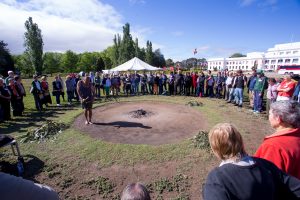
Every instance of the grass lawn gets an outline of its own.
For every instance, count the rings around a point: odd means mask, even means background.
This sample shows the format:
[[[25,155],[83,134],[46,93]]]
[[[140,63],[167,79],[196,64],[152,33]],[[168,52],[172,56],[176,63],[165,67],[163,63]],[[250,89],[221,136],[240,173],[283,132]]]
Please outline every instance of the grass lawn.
[[[66,124],[68,128],[58,135],[56,139],[43,142],[23,143],[19,144],[21,152],[24,156],[26,167],[24,177],[53,187],[59,194],[62,199],[118,199],[122,190],[128,183],[139,181],[145,183],[150,191],[153,199],[201,199],[201,192],[202,186],[208,173],[218,162],[208,150],[200,149],[194,147],[192,140],[186,139],[178,143],[157,146],[143,145],[115,144],[91,138],[86,134],[74,129],[72,125],[74,118],[81,114],[82,110],[78,103],[69,108],[64,101],[62,107],[51,106],[41,113],[35,110],[33,97],[29,92],[31,80],[24,80],[24,85],[27,91],[27,95],[24,100],[26,109],[24,116],[15,118],[11,121],[0,124],[0,133],[12,135],[17,138],[25,134],[29,130],[38,127],[48,119]],[[227,104],[222,100],[190,97],[146,96],[123,97],[97,101],[93,107],[104,106],[109,103],[122,102],[157,101],[170,103],[185,104],[196,99],[202,102],[204,106],[192,107],[203,114],[208,123],[209,128],[220,122],[233,122],[241,132],[245,140],[246,148],[250,154],[254,153],[266,133],[273,132],[264,116],[255,116],[245,108],[240,109]],[[12,156],[10,148],[2,148],[0,152],[1,170],[14,174],[16,165],[16,158]],[[56,105],[54,97],[52,105]],[[49,83],[53,82],[50,78]]]

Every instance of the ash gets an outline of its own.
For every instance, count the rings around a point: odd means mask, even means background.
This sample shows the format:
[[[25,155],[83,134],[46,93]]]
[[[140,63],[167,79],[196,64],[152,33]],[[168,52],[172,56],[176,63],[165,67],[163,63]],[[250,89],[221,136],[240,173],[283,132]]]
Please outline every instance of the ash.
[[[130,117],[133,118],[144,118],[149,117],[154,114],[152,113],[154,112],[150,112],[142,109],[140,109],[133,111],[129,112]]]

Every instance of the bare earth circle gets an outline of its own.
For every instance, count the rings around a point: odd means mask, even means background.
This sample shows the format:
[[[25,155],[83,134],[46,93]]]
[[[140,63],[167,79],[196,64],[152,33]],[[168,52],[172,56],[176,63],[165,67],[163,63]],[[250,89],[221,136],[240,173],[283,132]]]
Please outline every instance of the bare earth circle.
[[[90,135],[94,138],[98,138],[107,141],[115,143],[136,144],[144,144],[157,145],[174,143],[193,136],[200,130],[205,130],[207,127],[207,123],[200,111],[184,105],[156,102],[125,102],[121,103],[115,103],[106,105],[93,109],[93,125],[84,125],[85,119],[83,114],[76,118],[74,124],[74,128],[78,129],[82,132]],[[146,111],[148,115],[140,117],[132,117],[132,113],[141,110]]]

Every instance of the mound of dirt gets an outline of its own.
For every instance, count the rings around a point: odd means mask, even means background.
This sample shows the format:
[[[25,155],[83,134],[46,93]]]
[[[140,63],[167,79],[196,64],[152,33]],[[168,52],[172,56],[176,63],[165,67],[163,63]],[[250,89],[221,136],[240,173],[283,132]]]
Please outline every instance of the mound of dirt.
[[[115,143],[138,144],[160,145],[165,144],[175,143],[193,136],[201,130],[206,130],[207,126],[207,122],[199,111],[184,105],[156,102],[124,102],[120,103],[116,103],[103,106],[93,109],[93,125],[85,125],[84,115],[81,115],[75,119],[73,127],[84,133],[89,134],[91,137]]]

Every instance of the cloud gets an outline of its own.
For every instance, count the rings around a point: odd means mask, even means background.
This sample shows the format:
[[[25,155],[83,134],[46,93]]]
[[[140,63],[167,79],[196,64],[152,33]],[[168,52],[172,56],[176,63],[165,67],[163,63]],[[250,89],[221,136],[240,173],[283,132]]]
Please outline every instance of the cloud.
[[[129,0],[130,4],[145,4],[146,2],[146,0]]]
[[[77,52],[90,51],[100,51],[111,45],[114,34],[121,32],[122,22],[122,16],[111,6],[96,0],[87,0],[83,1],[79,0],[54,0],[50,1],[30,0],[21,2],[16,0],[5,0],[0,2],[0,11],[1,15],[0,22],[0,27],[1,39],[8,43],[8,46],[12,53],[22,53],[24,49],[23,46],[23,36],[25,31],[24,24],[30,15],[35,23],[37,23],[42,32],[44,43],[44,51],[64,51],[70,49]]]
[[[252,4],[258,0],[240,0],[240,4],[242,7],[251,5]]]
[[[278,1],[279,0],[239,0],[240,6],[244,7],[249,6],[254,4],[258,6],[259,7],[263,8],[264,7],[269,7],[271,6],[272,8],[277,5]]]
[[[173,34],[171,35],[178,37],[183,35],[185,33],[182,31],[175,31],[170,33]]]

